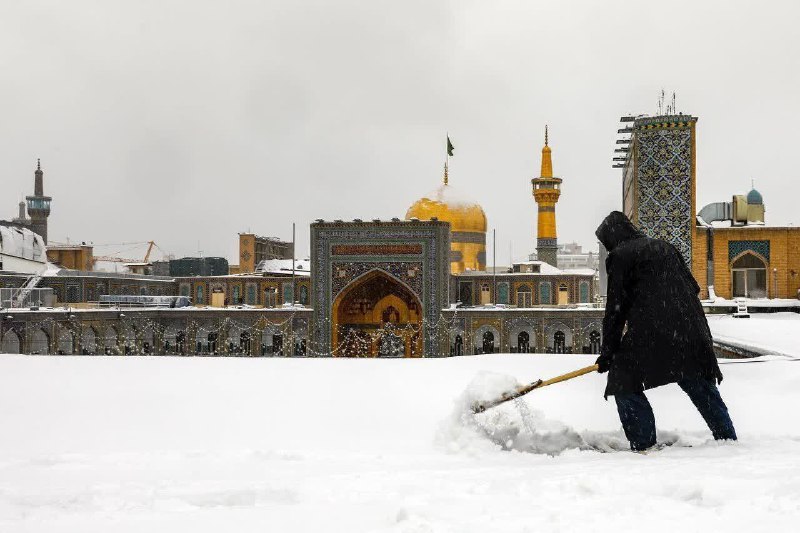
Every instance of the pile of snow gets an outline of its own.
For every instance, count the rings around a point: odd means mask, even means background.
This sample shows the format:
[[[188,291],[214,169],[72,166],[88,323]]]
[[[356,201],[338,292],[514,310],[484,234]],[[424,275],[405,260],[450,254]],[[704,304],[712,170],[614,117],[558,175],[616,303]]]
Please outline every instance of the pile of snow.
[[[441,532],[628,531],[643,524],[653,531],[788,531],[796,528],[800,498],[800,410],[790,408],[800,401],[800,363],[768,357],[752,364],[724,364],[722,390],[741,440],[735,444],[716,444],[690,402],[675,385],[648,392],[659,427],[659,439],[680,444],[646,456],[618,450],[625,447],[613,401],[603,401],[604,375],[591,374],[532,392],[517,404],[511,402],[469,419],[467,407],[519,383],[550,377],[593,363],[591,355],[508,354],[425,360],[119,357],[46,357],[0,356],[0,531],[56,532],[211,531]]]

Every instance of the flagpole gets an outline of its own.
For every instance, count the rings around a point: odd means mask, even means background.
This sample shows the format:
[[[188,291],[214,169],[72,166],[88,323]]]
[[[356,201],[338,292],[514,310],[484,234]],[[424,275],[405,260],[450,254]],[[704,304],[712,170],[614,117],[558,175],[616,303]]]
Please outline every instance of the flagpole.
[[[445,185],[447,185],[449,180],[448,174],[449,172],[449,143],[450,145],[449,138],[449,131],[446,131],[446,147],[445,180]]]
[[[498,304],[497,293],[497,281],[496,277],[497,273],[496,266],[496,228],[493,228],[493,294],[494,298],[493,299],[493,303]]]

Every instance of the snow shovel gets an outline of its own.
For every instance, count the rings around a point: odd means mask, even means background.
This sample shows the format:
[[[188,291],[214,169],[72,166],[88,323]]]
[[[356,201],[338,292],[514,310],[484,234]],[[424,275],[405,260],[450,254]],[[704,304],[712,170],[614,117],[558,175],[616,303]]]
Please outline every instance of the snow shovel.
[[[599,366],[595,364],[590,366],[561,375],[544,381],[540,379],[529,384],[521,386],[512,391],[505,392],[498,398],[482,402],[476,402],[472,407],[473,413],[482,413],[488,409],[522,396],[536,389],[564,381],[590,373],[598,370]]]

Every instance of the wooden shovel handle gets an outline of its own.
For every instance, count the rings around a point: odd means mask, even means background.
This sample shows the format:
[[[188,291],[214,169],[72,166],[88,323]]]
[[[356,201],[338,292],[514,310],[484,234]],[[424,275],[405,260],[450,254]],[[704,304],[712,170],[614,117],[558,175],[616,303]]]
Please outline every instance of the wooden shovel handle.
[[[472,409],[474,413],[480,413],[490,408],[522,396],[538,388],[561,382],[599,370],[599,365],[595,365],[590,366],[567,373],[550,379],[545,381],[539,380],[505,393],[498,398],[481,403],[480,402],[473,405]]]
[[[599,370],[599,365],[595,364],[590,366],[573,371],[550,379],[542,382],[537,388],[561,382],[593,372]]]

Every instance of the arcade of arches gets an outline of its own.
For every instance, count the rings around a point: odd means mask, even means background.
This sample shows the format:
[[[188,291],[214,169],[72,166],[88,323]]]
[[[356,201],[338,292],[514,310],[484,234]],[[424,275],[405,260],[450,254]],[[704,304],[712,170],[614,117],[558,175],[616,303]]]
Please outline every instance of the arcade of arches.
[[[332,324],[333,354],[338,356],[401,357],[422,356],[421,315],[421,304],[415,294],[399,280],[380,270],[373,270],[360,278],[342,291],[333,303]]]

